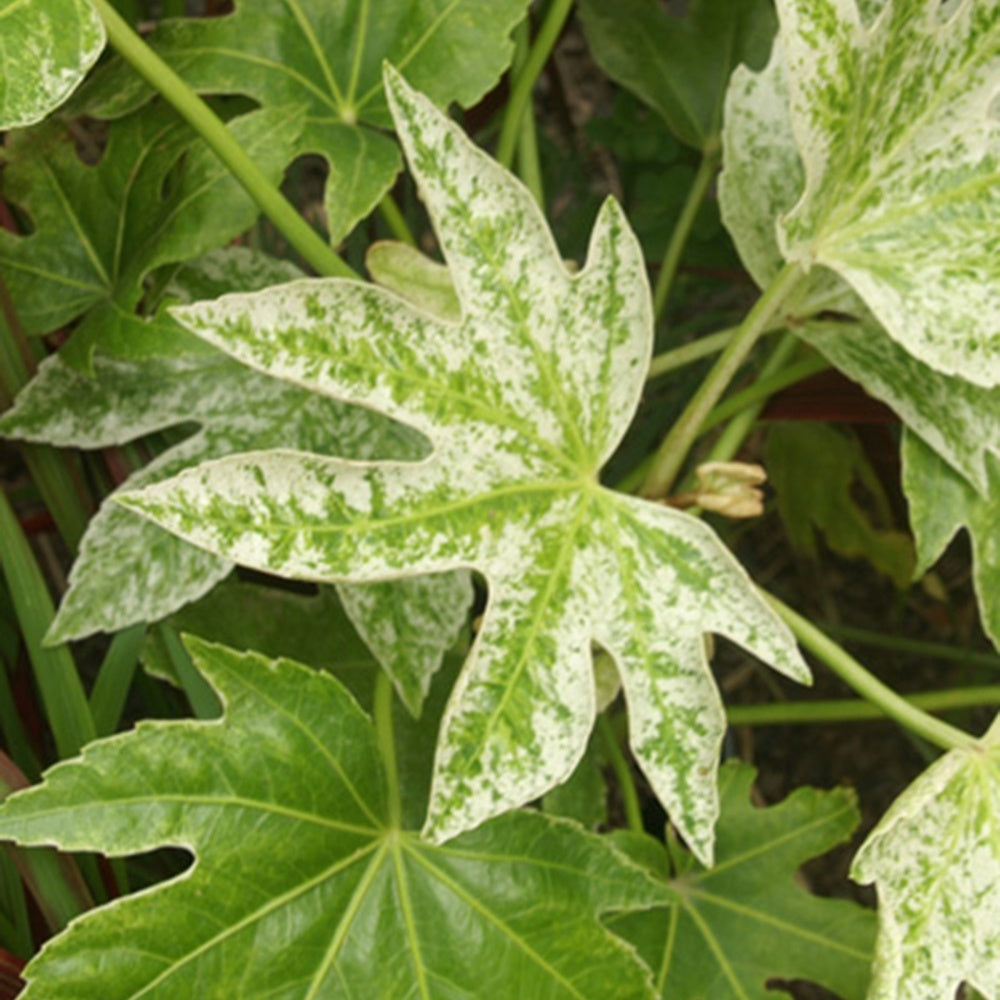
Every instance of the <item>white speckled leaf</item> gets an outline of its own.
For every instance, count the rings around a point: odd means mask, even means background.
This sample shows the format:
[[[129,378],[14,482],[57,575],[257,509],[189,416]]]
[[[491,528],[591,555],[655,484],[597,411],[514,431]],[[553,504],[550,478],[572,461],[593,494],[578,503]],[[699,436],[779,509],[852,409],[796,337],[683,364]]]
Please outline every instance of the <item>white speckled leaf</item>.
[[[121,488],[135,490],[211,458],[265,447],[287,447],[360,459],[383,457],[418,459],[426,449],[417,434],[372,412],[345,405],[254,372],[192,338],[202,353],[128,361],[95,356],[93,377],[83,376],[56,356],[48,359],[0,422],[0,434],[67,447],[95,448],[124,443],[157,430],[197,422],[201,430],[133,474]],[[137,622],[158,620],[205,593],[232,570],[231,562],[189,544],[108,499],[89,524],[70,575],[70,585],[49,634],[49,641],[76,639],[98,630],[115,631]],[[410,710],[417,715],[431,678],[466,620],[472,584],[464,572],[342,590],[342,597],[355,626],[379,661],[386,667]],[[193,290],[215,295],[220,287],[259,287],[299,272],[291,265],[242,248],[228,248],[186,265],[171,287],[176,297],[187,298]]]
[[[1000,726],[995,722],[989,734],[976,745],[947,752],[903,792],[863,844],[852,867],[852,878],[863,883],[876,883],[879,897],[879,931],[870,1000],[935,1000],[953,996],[961,981],[971,984],[989,1000],[1000,998]]]
[[[64,101],[78,85],[103,50],[105,39],[103,24],[89,0],[0,0],[0,98],[0,129],[26,126],[39,121]]]
[[[836,271],[852,285],[893,338],[931,367],[985,386],[1000,384],[1000,129],[996,101],[1000,85],[1000,0],[963,0],[942,5],[938,0],[891,0],[866,6],[879,16],[865,23],[854,0],[778,0],[793,127],[807,177],[801,200],[779,223],[779,239],[785,259],[809,266],[819,263]]]
[[[923,573],[939,558],[957,531],[965,526],[971,538],[974,569],[973,578],[984,630],[1000,649],[1000,533],[1000,461],[993,454],[986,458],[988,490],[981,494],[960,475],[930,446],[913,433],[906,432],[902,446],[903,469],[902,485],[909,504],[910,519],[917,547],[918,563],[916,573]]]
[[[891,406],[904,422],[985,496],[989,496],[988,455],[1000,460],[1000,388],[984,388],[954,376],[945,375],[921,362],[903,349],[870,319],[855,323],[812,321],[796,326],[795,332],[824,355],[829,361],[873,395]]]
[[[192,656],[225,705],[221,720],[141,722],[133,732],[89,745],[82,756],[49,769],[42,784],[9,799],[0,810],[0,835],[25,844],[57,843],[69,850],[97,850],[116,857],[166,846],[185,848],[196,860],[179,877],[93,910],[48,942],[24,974],[30,983],[22,1000],[332,1000],[337,997],[382,1000],[593,1000],[653,998],[648,972],[633,951],[599,922],[605,911],[640,909],[669,900],[667,891],[603,840],[570,823],[528,811],[507,815],[445,846],[431,845],[393,819],[392,797],[371,723],[338,680],[288,660],[274,660],[188,639]]]
[[[461,323],[434,319],[379,288],[341,280],[306,281],[175,310],[176,317],[200,336],[254,367],[325,394],[371,406],[427,434],[434,452],[421,463],[353,463],[287,452],[257,453],[211,463],[121,500],[199,545],[278,574],[320,580],[374,580],[473,566],[488,579],[489,599],[482,626],[443,719],[426,833],[440,842],[565,781],[583,752],[595,716],[592,647],[596,641],[615,658],[629,700],[632,748],[673,819],[700,857],[710,860],[717,801],[714,777],[724,724],[721,704],[705,659],[704,633],[721,632],[799,680],[809,677],[789,633],[764,604],[740,567],[705,524],[683,513],[614,493],[598,485],[597,473],[625,430],[641,393],[651,345],[650,303],[642,254],[616,203],[606,202],[595,225],[587,267],[571,277],[529,192],[467,140],[455,125],[393,74],[388,87],[398,131],[443,248],[462,307]]]

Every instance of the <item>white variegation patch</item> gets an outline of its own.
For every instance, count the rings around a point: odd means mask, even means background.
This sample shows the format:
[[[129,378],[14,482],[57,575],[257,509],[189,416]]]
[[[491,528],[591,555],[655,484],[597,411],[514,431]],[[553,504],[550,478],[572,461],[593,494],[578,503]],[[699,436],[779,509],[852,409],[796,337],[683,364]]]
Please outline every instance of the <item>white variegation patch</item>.
[[[173,315],[196,334],[248,365],[323,396],[369,406],[423,432],[433,448],[421,462],[354,462],[287,451],[255,452],[191,469],[172,480],[120,499],[200,546],[273,573],[318,580],[374,581],[463,567],[479,569],[489,584],[489,602],[475,643],[444,715],[425,835],[441,842],[565,781],[583,752],[595,713],[592,649],[596,641],[614,657],[628,694],[636,754],[680,830],[701,858],[711,859],[722,710],[705,658],[704,633],[721,631],[798,680],[808,676],[791,638],[708,527],[690,516],[612,493],[598,485],[598,471],[623,435],[641,394],[652,342],[652,317],[642,253],[618,206],[610,200],[600,209],[584,270],[570,275],[531,194],[390,70],[387,85],[399,135],[442,245],[461,307],[458,318],[438,318],[379,288],[337,279],[306,281],[177,309]]]
[[[197,422],[201,429],[130,476],[121,489],[136,490],[211,459],[259,447],[293,447],[321,454],[343,454],[360,460],[378,457],[419,458],[426,449],[418,434],[377,414],[343,404],[254,372],[190,337],[197,350],[189,354],[182,343],[175,356],[128,361],[97,355],[92,378],[84,376],[57,356],[47,359],[0,423],[0,434],[67,447],[94,448],[123,444],[162,429]],[[48,634],[50,643],[78,638],[100,630],[113,632],[138,622],[155,622],[203,595],[232,570],[232,560],[191,545],[115,502],[109,497],[89,524],[70,575],[70,585]],[[472,589],[467,572],[362,587],[357,593],[345,586],[342,595],[353,622],[378,660],[386,667],[411,711],[418,713],[432,676],[466,620]],[[294,267],[240,248],[212,253],[182,269],[170,289],[181,298],[235,284],[247,287],[288,278]]]
[[[990,1000],[1000,997],[1000,726],[996,723],[980,743],[951,751],[938,760],[899,797],[862,846],[853,864],[852,877],[861,883],[876,883],[879,896],[879,931],[870,1000],[923,1000],[951,997],[964,980]]]
[[[892,407],[906,424],[970,482],[984,498],[990,495],[989,456],[1000,461],[1000,388],[985,388],[954,376],[944,375],[918,360],[893,341],[878,324],[869,319],[853,323],[812,321],[796,326],[796,333],[823,354],[829,361],[872,394]]]
[[[0,0],[0,65],[4,66],[0,79],[0,130],[25,126],[38,122],[67,99],[100,55],[105,43],[104,25],[89,0]]]
[[[819,263],[837,272],[852,285],[893,338],[928,366],[983,386],[1000,385],[1000,123],[995,102],[1000,88],[1000,4],[995,0],[967,0],[943,5],[935,0],[889,0],[865,5],[867,20],[861,18],[855,0],[778,0],[781,45],[787,68],[791,121],[806,176],[801,199],[779,223],[778,238],[784,259],[810,267]]]

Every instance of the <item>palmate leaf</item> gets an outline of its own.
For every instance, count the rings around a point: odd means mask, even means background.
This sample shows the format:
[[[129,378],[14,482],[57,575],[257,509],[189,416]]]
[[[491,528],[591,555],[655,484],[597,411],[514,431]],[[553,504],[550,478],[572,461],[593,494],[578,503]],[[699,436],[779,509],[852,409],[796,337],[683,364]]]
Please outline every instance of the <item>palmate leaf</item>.
[[[267,109],[296,105],[306,108],[306,124],[295,145],[285,148],[286,162],[308,152],[323,156],[330,168],[323,202],[331,241],[337,243],[371,210],[390,187],[401,166],[397,147],[381,130],[391,124],[381,80],[381,63],[387,59],[405,69],[409,78],[442,106],[454,100],[468,108],[495,84],[512,57],[511,30],[525,15],[529,0],[355,0],[332,4],[327,0],[236,0],[233,13],[224,17],[164,21],[149,37],[150,44],[193,87],[202,93],[243,93]],[[133,109],[151,94],[147,85],[122,66],[97,79],[85,105],[88,110],[105,116]]]
[[[952,996],[963,979],[990,1000],[1000,998],[1000,724],[996,721],[981,742],[946,753],[902,793],[863,844],[852,867],[852,877],[862,883],[875,882],[879,897],[879,932],[870,1000],[919,1000]]]
[[[864,3],[864,18],[854,0],[778,0],[780,40],[787,67],[792,125],[804,165],[805,185],[800,201],[779,223],[778,234],[784,257],[808,267],[821,263],[849,281],[891,336],[928,366],[984,386],[1000,385],[1000,227],[1000,124],[995,101],[1000,88],[1000,2],[996,0],[884,0]]]
[[[665,1000],[768,1000],[776,995],[766,984],[773,979],[806,979],[827,987],[843,1000],[860,1000],[865,996],[875,938],[875,913],[856,904],[813,896],[794,880],[798,867],[847,839],[859,820],[854,794],[843,788],[825,792],[803,787],[775,806],[755,809],[749,801],[755,770],[742,764],[728,763],[720,771],[721,806],[716,865],[706,872],[681,850],[669,855],[662,842],[628,833],[614,835],[618,846],[663,883],[672,897],[670,905],[642,915],[628,914],[608,920],[611,929],[633,943],[654,972],[657,995]]]
[[[621,0],[612,5],[600,0],[581,0],[580,14],[592,55],[607,74],[656,110],[680,140],[703,151],[717,149],[727,82],[734,67],[743,62],[757,69],[765,60],[777,26],[772,5],[768,0],[694,0],[683,19],[668,14],[657,0]]]
[[[29,334],[46,334],[79,317],[84,317],[64,351],[66,359],[85,367],[95,346],[122,358],[170,347],[178,332],[174,324],[148,324],[135,314],[146,276],[157,266],[190,259],[231,240],[256,219],[258,209],[226,168],[170,108],[158,104],[111,126],[107,146],[96,166],[88,166],[78,157],[70,133],[57,121],[13,136],[5,155],[2,195],[29,215],[33,232],[20,238],[0,228],[0,265],[20,323]],[[304,123],[301,115],[287,108],[256,111],[233,120],[228,127],[272,180],[278,181],[287,151]]]
[[[407,156],[438,233],[462,307],[461,323],[435,319],[381,289],[343,280],[307,281],[176,310],[181,323],[249,365],[332,396],[366,404],[412,425],[430,439],[434,453],[421,463],[348,463],[287,452],[256,453],[209,464],[120,500],[198,544],[269,572],[318,580],[374,580],[469,566],[484,573],[491,593],[481,629],[442,723],[427,834],[440,842],[565,781],[583,752],[596,710],[591,645],[603,646],[617,663],[629,703],[631,747],[671,815],[699,857],[709,860],[717,806],[714,776],[724,723],[721,705],[706,662],[704,632],[721,632],[800,681],[809,677],[792,640],[707,525],[685,514],[601,488],[596,474],[619,440],[638,402],[652,342],[649,296],[641,253],[615,202],[607,201],[595,225],[587,267],[571,277],[529,192],[464,137],[435,107],[390,73],[393,110]]]
[[[0,0],[0,63],[4,67],[0,79],[0,130],[35,124],[67,99],[102,52],[106,40],[102,21],[88,0]]]
[[[197,422],[201,429],[133,474],[122,487],[130,490],[168,477],[208,459],[259,448],[286,447],[356,459],[389,458],[417,460],[426,450],[418,435],[381,415],[343,404],[262,375],[213,350],[178,328],[181,339],[174,352],[127,361],[95,354],[92,375],[82,375],[57,356],[49,358],[0,421],[0,435],[66,447],[95,448],[125,443],[158,430]],[[79,638],[99,630],[116,631],[137,622],[156,621],[204,594],[232,570],[232,562],[194,547],[108,499],[89,524],[70,575],[70,585],[48,635],[50,642]],[[472,592],[467,573],[458,573],[342,589],[342,598],[352,622],[390,673],[410,710],[418,713],[430,679],[466,618]],[[221,288],[254,288],[299,273],[293,266],[241,248],[229,248],[187,265],[172,287],[174,291],[216,293]],[[191,339],[200,350],[191,351],[184,338]]]
[[[24,1000],[124,1000],[138,996],[302,1000],[339,997],[572,1000],[649,997],[648,972],[630,950],[597,922],[600,912],[662,903],[665,891],[605,842],[570,823],[523,811],[502,818],[439,848],[398,827],[372,726],[338,681],[287,660],[271,660],[188,639],[189,649],[226,706],[218,722],[141,722],[136,731],[93,744],[78,758],[50,769],[43,784],[8,801],[0,811],[0,836],[26,844],[59,843],[66,849],[128,854],[168,845],[183,847],[195,855],[196,863],[172,882],[110,904],[76,921],[31,963]]]

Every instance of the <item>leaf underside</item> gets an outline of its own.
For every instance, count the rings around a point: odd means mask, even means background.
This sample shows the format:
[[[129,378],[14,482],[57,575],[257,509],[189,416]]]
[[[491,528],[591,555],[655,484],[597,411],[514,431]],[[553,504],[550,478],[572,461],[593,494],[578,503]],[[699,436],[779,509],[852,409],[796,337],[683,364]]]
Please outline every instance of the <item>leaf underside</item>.
[[[375,733],[355,701],[335,679],[286,660],[271,660],[188,639],[193,659],[225,703],[224,718],[210,722],[142,722],[135,731],[93,744],[79,758],[52,767],[43,784],[11,799],[0,810],[0,835],[26,844],[57,843],[67,850],[99,850],[113,857],[163,846],[184,847],[196,862],[172,881],[92,911],[46,945],[27,970],[24,1000],[126,1000],[135,996],[307,1000],[320,997],[423,998],[579,1000],[650,996],[647,969],[596,919],[604,910],[643,907],[663,899],[663,890],[603,841],[574,825],[535,813],[513,813],[439,848],[391,824]]]
[[[610,492],[597,484],[597,472],[624,432],[641,392],[650,349],[651,319],[644,261],[617,205],[609,201],[598,215],[586,268],[571,277],[529,192],[476,148],[425,99],[391,76],[390,91],[397,129],[441,243],[462,309],[460,323],[433,318],[378,288],[336,279],[309,281],[174,310],[184,326],[242,362],[321,394],[362,403],[410,425],[428,437],[434,452],[421,463],[353,463],[286,452],[254,453],[204,465],[121,501],[198,544],[246,565],[307,579],[366,581],[470,566],[485,575],[491,593],[481,628],[442,723],[426,834],[439,842],[543,793],[567,778],[583,752],[595,715],[592,644],[602,646],[615,659],[629,703],[631,747],[678,826],[701,858],[710,858],[716,806],[714,775],[723,727],[721,704],[705,660],[704,632],[721,632],[799,680],[808,676],[792,640],[706,525],[682,513]]]

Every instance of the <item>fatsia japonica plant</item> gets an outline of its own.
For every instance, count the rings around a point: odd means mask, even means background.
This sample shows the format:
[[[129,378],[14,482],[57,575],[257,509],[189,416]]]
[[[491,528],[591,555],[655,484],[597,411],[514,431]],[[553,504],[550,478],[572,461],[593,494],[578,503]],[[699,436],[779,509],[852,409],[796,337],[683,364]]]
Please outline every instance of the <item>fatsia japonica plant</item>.
[[[965,528],[982,632],[1000,646],[1000,10],[998,0],[577,0],[423,0],[112,4],[107,0],[0,0],[3,390],[12,403],[0,419],[74,560],[56,612],[13,506],[3,499],[2,768],[4,784],[0,967],[28,1000],[159,998],[762,998],[777,990],[878,1000],[1000,999],[1000,722],[973,713],[958,727],[927,710],[997,703],[997,687],[903,698],[796,609],[762,589],[731,519],[762,518],[767,471],[792,543],[866,558],[903,593]],[[801,788],[765,807],[727,732],[765,706],[724,706],[716,635],[773,689],[832,671],[862,696],[846,713],[889,715],[925,754],[926,767],[864,835],[850,877],[875,889],[876,908],[813,893],[798,868],[851,838],[860,818],[853,790]],[[892,413],[910,532],[892,526],[892,499],[867,455],[836,427],[759,429],[765,399],[832,367]],[[562,85],[550,59],[560,35],[574,41],[588,78],[614,103],[620,198],[585,183],[547,199],[566,154],[546,135]],[[722,308],[689,266],[699,229],[733,274],[738,260],[760,291],[727,297]],[[672,207],[667,216],[636,210],[650,189]],[[657,397],[652,381],[683,370],[669,397]],[[104,500],[88,523],[87,490]]]

